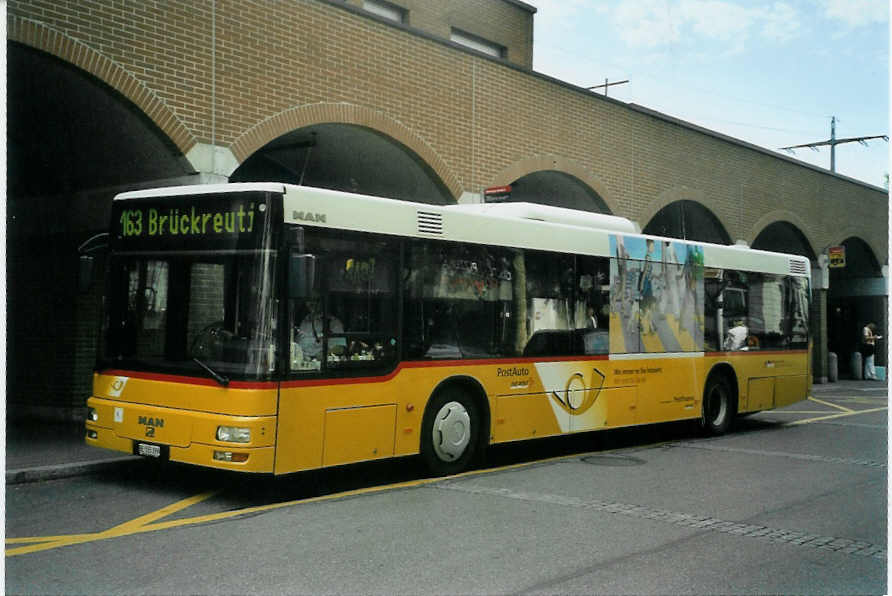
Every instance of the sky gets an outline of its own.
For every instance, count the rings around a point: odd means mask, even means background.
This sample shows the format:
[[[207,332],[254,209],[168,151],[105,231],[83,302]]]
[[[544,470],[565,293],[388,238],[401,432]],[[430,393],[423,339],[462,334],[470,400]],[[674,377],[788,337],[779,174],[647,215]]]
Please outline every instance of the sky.
[[[534,71],[583,87],[629,79],[629,83],[608,87],[608,95],[623,102],[634,103],[770,150],[831,139],[831,117],[836,117],[836,139],[889,134],[889,0],[525,0],[538,9],[534,17]],[[866,142],[836,145],[836,172],[884,188],[889,170],[889,143],[880,138]],[[823,168],[830,169],[830,147],[804,148],[780,154]]]

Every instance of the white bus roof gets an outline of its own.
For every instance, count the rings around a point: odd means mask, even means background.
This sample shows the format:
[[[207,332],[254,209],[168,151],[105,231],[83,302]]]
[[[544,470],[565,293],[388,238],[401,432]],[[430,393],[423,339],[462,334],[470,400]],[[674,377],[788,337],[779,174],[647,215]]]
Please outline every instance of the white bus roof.
[[[420,238],[428,238],[610,257],[610,236],[639,237],[668,242],[699,246],[703,248],[705,266],[808,277],[811,273],[809,261],[806,257],[751,249],[738,245],[728,246],[669,238],[642,235],[637,224],[626,218],[527,203],[433,205],[305,187],[286,185],[284,218],[286,222],[324,227],[381,233]]]
[[[636,237],[703,247],[704,266],[808,277],[811,273],[809,260],[803,256],[768,252],[737,245],[728,246],[665,237],[643,236],[637,223],[621,217],[529,203],[513,203],[434,205],[282,183],[235,183],[231,184],[182,186],[128,192],[117,196],[115,200],[239,192],[267,192],[283,194],[285,223],[422,238],[428,238],[530,249],[611,257],[610,236]]]
[[[114,200],[122,200],[144,198],[154,198],[172,196],[178,196],[243,192],[259,192],[284,193],[285,187],[283,183],[253,183],[202,184],[165,187],[125,192],[116,196]]]

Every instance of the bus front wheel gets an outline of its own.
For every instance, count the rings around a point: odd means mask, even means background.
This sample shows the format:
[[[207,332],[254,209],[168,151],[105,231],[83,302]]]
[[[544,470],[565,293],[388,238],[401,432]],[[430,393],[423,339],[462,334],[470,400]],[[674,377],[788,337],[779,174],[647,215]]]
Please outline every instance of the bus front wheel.
[[[714,374],[708,380],[704,391],[703,408],[700,424],[702,429],[706,434],[714,436],[724,434],[729,428],[734,415],[734,401],[731,389],[727,381],[723,376]]]
[[[453,387],[438,392],[431,400],[426,409],[422,425],[421,448],[422,457],[429,470],[435,475],[448,475],[458,473],[468,468],[474,457],[479,442],[480,420],[476,403],[461,389]]]

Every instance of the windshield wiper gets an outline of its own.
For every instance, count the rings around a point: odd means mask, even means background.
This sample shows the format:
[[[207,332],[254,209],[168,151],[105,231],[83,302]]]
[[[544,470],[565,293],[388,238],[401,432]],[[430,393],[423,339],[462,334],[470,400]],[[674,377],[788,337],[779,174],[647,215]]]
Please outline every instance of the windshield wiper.
[[[193,361],[212,376],[222,387],[227,387],[230,381],[229,378],[223,375],[216,371],[207,364],[198,358],[193,357]]]

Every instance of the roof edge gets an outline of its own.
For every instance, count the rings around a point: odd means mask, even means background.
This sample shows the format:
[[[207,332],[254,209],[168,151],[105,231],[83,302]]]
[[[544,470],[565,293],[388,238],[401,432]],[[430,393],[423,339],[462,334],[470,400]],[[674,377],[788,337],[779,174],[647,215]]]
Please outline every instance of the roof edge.
[[[502,0],[507,3],[511,4],[529,12],[533,14],[537,13],[538,9],[536,7],[526,3],[520,0]]]
[[[765,155],[847,182],[888,195],[887,189],[859,180],[783,155],[771,150],[701,126],[638,104],[621,101],[611,97],[595,93],[590,90],[523,66],[503,58],[496,58],[405,24],[393,22],[338,0],[317,0],[326,4],[379,22],[433,42],[537,78],[585,95],[595,101],[602,101],[627,108],[633,111],[647,115]],[[520,0],[503,0],[520,6],[526,4]]]
[[[701,126],[635,103],[625,103],[627,108],[679,126],[752,150],[765,154],[773,158],[784,160],[795,165],[804,167],[813,171],[863,186],[869,189],[887,193],[887,189],[822,168],[790,157],[751,143]]]

